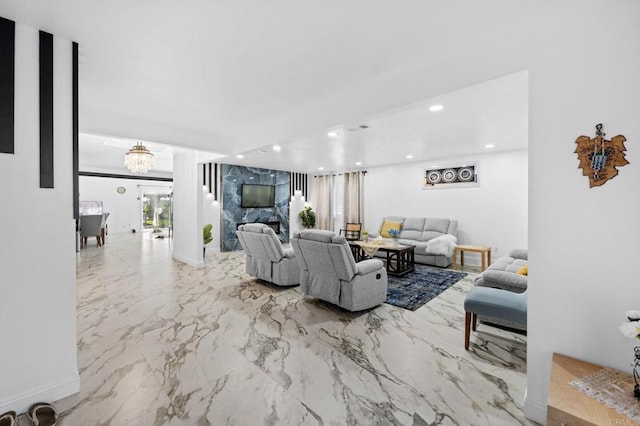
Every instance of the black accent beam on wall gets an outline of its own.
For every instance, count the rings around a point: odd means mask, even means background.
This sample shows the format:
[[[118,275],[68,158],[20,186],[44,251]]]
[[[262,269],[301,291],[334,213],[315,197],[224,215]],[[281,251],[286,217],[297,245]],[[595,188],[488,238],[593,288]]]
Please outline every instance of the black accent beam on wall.
[[[214,201],[217,201],[218,199],[218,165],[216,162],[214,165]]]
[[[14,105],[15,93],[15,22],[0,17],[0,153],[14,154],[15,150],[14,139],[15,134],[14,125],[15,109]]]
[[[203,163],[202,167],[203,171],[203,186],[206,186],[206,164]]]
[[[166,182],[173,182],[172,178],[155,177],[149,176],[132,175],[112,174],[108,173],[86,172],[80,171],[79,176],[95,177],[108,178],[125,179],[138,180],[159,181]]]
[[[54,126],[53,99],[53,35],[40,30],[39,37],[39,80],[40,102],[40,188],[54,188],[54,173],[53,126]]]
[[[73,214],[75,219],[79,219],[79,82],[79,45],[75,41],[72,45],[72,99],[72,130],[73,134],[72,138],[73,150]]]
[[[212,163],[209,163],[208,166],[208,191],[211,195],[212,191]]]

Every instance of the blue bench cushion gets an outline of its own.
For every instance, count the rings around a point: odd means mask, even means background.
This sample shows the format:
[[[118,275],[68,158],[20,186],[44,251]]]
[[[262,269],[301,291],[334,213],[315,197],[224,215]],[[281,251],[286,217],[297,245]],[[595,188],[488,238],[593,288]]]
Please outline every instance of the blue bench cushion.
[[[464,304],[465,312],[469,312],[512,321],[523,324],[527,324],[527,300],[526,291],[522,293],[516,293],[505,290],[487,287],[475,286],[469,292],[466,297]]]

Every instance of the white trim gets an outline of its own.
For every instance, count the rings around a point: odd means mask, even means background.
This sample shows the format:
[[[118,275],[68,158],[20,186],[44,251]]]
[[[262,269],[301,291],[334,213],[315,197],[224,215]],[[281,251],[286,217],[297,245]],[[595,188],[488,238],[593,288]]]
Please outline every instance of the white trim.
[[[80,388],[80,380],[78,372],[72,376],[64,379],[57,382],[24,392],[9,399],[0,402],[0,413],[12,410],[21,413],[27,412],[28,408],[33,404],[40,401],[53,402],[69,396],[79,392]]]
[[[172,256],[175,259],[179,261],[187,264],[195,268],[199,269],[204,267],[204,262],[202,259],[195,261],[192,259],[173,253]]]
[[[538,423],[542,425],[546,425],[547,415],[547,407],[546,402],[541,402],[533,400],[526,395],[525,398],[524,410],[525,417]]]

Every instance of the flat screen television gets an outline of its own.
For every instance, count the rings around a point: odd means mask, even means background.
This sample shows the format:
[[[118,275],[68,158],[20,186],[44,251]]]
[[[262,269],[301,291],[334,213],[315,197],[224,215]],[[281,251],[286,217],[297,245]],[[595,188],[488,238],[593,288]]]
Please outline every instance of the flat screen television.
[[[243,184],[242,187],[241,208],[249,208],[272,207],[275,205],[275,186],[271,185],[247,184]]]

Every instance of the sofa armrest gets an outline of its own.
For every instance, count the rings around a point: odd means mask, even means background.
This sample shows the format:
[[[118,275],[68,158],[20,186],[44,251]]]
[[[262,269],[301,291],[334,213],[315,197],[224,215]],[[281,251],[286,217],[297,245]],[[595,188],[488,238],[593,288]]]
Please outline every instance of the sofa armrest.
[[[296,256],[293,248],[291,247],[284,249],[284,257],[287,258],[295,258]]]
[[[384,263],[378,259],[369,259],[360,262],[356,264],[356,275],[362,275],[370,273],[384,267]]]
[[[526,249],[514,249],[510,251],[509,256],[513,258],[525,260],[528,260],[528,250]]]
[[[526,290],[528,281],[526,276],[510,272],[486,270],[478,278],[475,284],[487,287],[495,287],[509,290],[516,289],[522,289],[522,291]]]

